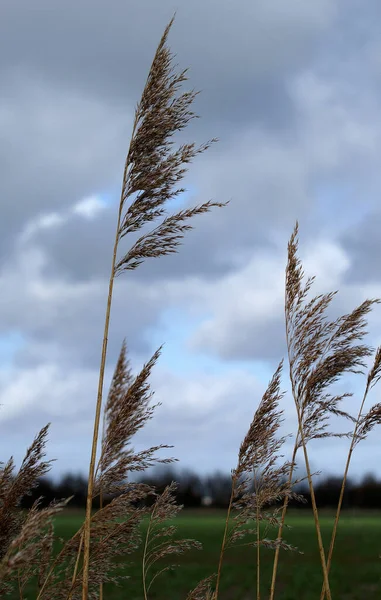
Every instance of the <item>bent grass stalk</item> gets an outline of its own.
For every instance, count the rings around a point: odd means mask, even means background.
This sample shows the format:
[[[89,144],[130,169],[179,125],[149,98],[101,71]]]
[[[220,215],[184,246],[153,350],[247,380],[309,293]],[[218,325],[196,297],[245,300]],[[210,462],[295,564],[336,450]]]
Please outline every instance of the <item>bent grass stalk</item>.
[[[47,575],[41,587],[37,596],[36,600],[40,600],[41,597],[52,575],[53,575],[54,569],[59,562],[65,550],[64,546],[55,558]],[[78,567],[80,558],[81,551],[83,543],[83,533],[84,523],[79,530],[75,533],[71,539],[71,541],[77,537],[77,536],[81,535],[79,550],[77,556],[74,570],[72,580],[72,586],[73,588],[76,577]],[[72,594],[72,588],[71,588],[68,595],[67,600],[71,600]]]
[[[310,492],[316,531],[317,534],[319,551],[323,573],[326,594],[327,600],[331,600],[332,596],[331,595],[329,583],[328,572],[325,556],[324,546],[323,544],[318,513],[314,491],[311,472],[309,462],[305,439],[302,430],[301,436],[303,447],[304,456],[308,479],[309,488]],[[297,406],[298,414],[298,421],[300,418],[300,412]]]
[[[355,429],[352,435],[351,447],[349,453],[345,470],[344,478],[341,490],[333,532],[333,538],[331,541],[329,555],[327,562],[327,569],[329,573],[333,549],[344,492],[349,466],[350,460],[355,444],[355,440],[366,396],[374,379],[376,384],[379,378],[379,371],[381,360],[381,352],[379,348],[376,354],[373,368],[368,376],[367,387],[364,396],[357,419],[355,423]],[[274,600],[275,588],[280,548],[278,547],[275,553],[269,600]],[[288,504],[288,496],[284,501],[281,519],[281,523],[278,532],[278,539],[280,540],[282,535]],[[319,359],[320,365],[323,359],[326,355],[337,333],[337,329],[329,337]],[[290,469],[289,481],[291,481],[294,467],[294,463],[299,445],[299,440],[297,436],[294,447],[291,470]],[[322,596],[321,600],[325,594],[325,585],[323,582]],[[375,303],[380,303],[377,299],[369,302],[369,305]],[[360,309],[355,309],[352,314],[353,315]]]
[[[279,560],[280,546],[277,546],[275,553],[274,559],[272,576],[269,600],[274,600],[275,589],[276,583],[277,571]],[[299,437],[300,433],[300,429],[298,427],[298,431],[294,446],[293,453],[291,461],[291,466],[289,476],[288,483],[291,484],[297,452],[299,448],[300,442]],[[281,517],[281,522],[278,531],[278,541],[282,538],[286,514],[288,508],[289,498],[286,496],[284,500]],[[322,359],[327,351],[332,340],[333,336],[331,336],[327,342],[324,350],[321,356]]]
[[[163,215],[165,211],[163,205],[183,191],[183,187],[173,191],[174,185],[183,178],[186,171],[185,165],[208,148],[214,139],[198,148],[193,144],[184,144],[176,151],[170,154],[171,136],[185,127],[189,121],[197,116],[189,109],[197,93],[193,91],[184,93],[176,99],[175,95],[181,83],[186,80],[185,71],[173,75],[171,66],[172,56],[166,45],[167,36],[174,20],[174,16],[165,30],[155,54],[141,99],[136,110],[131,140],[125,163],[111,267],[102,348],[89,473],[84,534],[84,547],[82,600],[88,600],[91,521],[96,455],[99,433],[104,377],[107,352],[109,326],[114,280],[122,271],[136,269],[146,258],[162,256],[176,252],[184,233],[193,227],[183,223],[196,215],[206,213],[214,206],[222,207],[227,204],[209,201],[192,209],[186,209],[166,218],[153,230],[141,236],[128,252],[117,262],[118,242],[130,232],[136,232],[144,225]],[[136,192],[136,196],[122,217],[126,201]]]
[[[91,518],[95,465],[102,403],[102,398],[105,368],[107,352],[109,325],[116,261],[120,226],[122,211],[122,201],[121,199],[118,215],[117,225],[113,253],[106,312],[100,369],[96,407],[90,464],[89,469],[88,485],[84,534],[83,578],[82,599],[87,600],[88,598],[89,574]],[[127,160],[124,175],[125,178],[128,162]]]
[[[331,600],[331,595],[329,583],[327,566],[325,557],[325,553],[322,538],[318,513],[314,491],[310,467],[305,438],[303,430],[303,425],[301,411],[298,402],[295,389],[295,383],[291,367],[291,358],[289,354],[290,374],[291,386],[296,408],[299,427],[299,431],[303,448],[305,462],[311,499],[312,506],[315,525],[318,542],[318,546],[323,573],[324,582],[327,600]],[[286,336],[288,349],[290,348],[289,331],[287,326],[286,328]],[[286,315],[286,324],[288,321]]]
[[[275,550],[271,584],[269,600],[274,600],[277,573],[278,563],[279,561],[280,545],[278,544]],[[289,501],[289,497],[287,495],[284,499],[281,516],[280,524],[278,529],[277,538],[278,542],[282,539],[282,535]],[[293,455],[292,455],[290,471],[289,472],[288,485],[291,485],[292,481],[293,474],[295,461],[298,448],[298,435],[294,445]]]
[[[373,353],[367,345],[353,343],[362,340],[366,323],[364,317],[379,300],[366,300],[351,313],[343,316],[331,322],[326,320],[325,313],[336,292],[317,296],[306,304],[306,298],[314,279],[310,277],[305,285],[302,285],[304,274],[297,254],[298,246],[298,222],[295,227],[288,246],[288,261],[286,271],[285,294],[285,312],[286,338],[291,386],[298,419],[298,433],[294,450],[294,459],[298,448],[302,446],[306,468],[320,556],[324,579],[324,586],[327,599],[331,598],[327,566],[322,538],[307,449],[307,442],[312,439],[331,437],[349,437],[351,433],[333,433],[325,431],[330,414],[347,418],[354,422],[355,418],[339,408],[339,402],[352,394],[332,395],[324,392],[326,388],[339,379],[345,372],[362,373],[357,367],[365,367],[363,359]],[[377,422],[379,413],[376,407],[363,426],[363,434]],[[273,600],[279,552],[275,553],[270,598]],[[280,539],[288,502],[285,500],[282,513],[281,526],[277,532]],[[378,372],[376,365],[373,369],[373,375],[377,379]]]
[[[113,289],[116,267],[116,263],[123,206],[123,199],[124,185],[121,191],[117,222],[112,259],[106,310],[99,377],[92,444],[91,453],[91,458],[89,467],[88,486],[85,519],[83,533],[84,550],[83,563],[83,577],[82,600],[88,600],[89,570],[90,544],[91,526],[91,516],[96,456],[101,412],[104,378],[107,353],[109,325],[111,309]],[[123,174],[123,183],[125,183],[129,164],[129,154],[128,152]],[[137,124],[137,116],[135,116],[131,138],[131,142],[134,136]],[[78,552],[77,562],[82,549],[82,537],[81,542]]]
[[[347,458],[342,482],[334,524],[331,539],[327,561],[327,570],[329,571],[331,566],[332,558],[337,532],[345,489],[351,458],[357,442],[357,435],[360,425],[364,407],[370,388],[379,381],[380,376],[381,354],[381,347],[379,347],[376,353],[372,370],[369,372],[363,397],[358,414]],[[323,583],[320,600],[324,600],[326,591],[325,584]],[[370,415],[371,411],[367,414]]]
[[[257,573],[256,590],[258,600],[260,599],[260,576],[261,556],[260,547],[263,543],[267,548],[274,548],[274,540],[261,540],[260,531],[260,525],[263,520],[270,524],[277,521],[275,513],[271,514],[263,510],[266,505],[271,505],[276,501],[291,493],[290,486],[284,485],[283,480],[290,467],[288,461],[275,468],[275,463],[282,456],[277,453],[285,441],[285,437],[277,437],[277,433],[282,421],[283,410],[279,410],[279,403],[285,394],[280,391],[280,381],[283,361],[281,361],[270,382],[255,413],[247,433],[239,448],[237,467],[232,472],[232,485],[221,548],[219,560],[215,593],[215,598],[218,598],[222,567],[225,550],[243,537],[251,534],[255,535],[255,541],[240,545],[256,546],[256,569]],[[234,518],[234,523],[230,533],[228,529],[232,508],[238,509],[238,513]],[[245,525],[254,519],[256,524],[255,529],[246,529]],[[252,492],[249,486],[251,478],[246,475],[254,474],[254,489]]]
[[[346,462],[338,503],[331,539],[327,561],[327,570],[330,570],[332,558],[340,515],[349,468],[352,455],[355,445],[356,435],[360,418],[367,395],[369,387],[368,383],[363,397],[352,439]],[[320,599],[323,600],[326,595],[325,583],[323,583]]]

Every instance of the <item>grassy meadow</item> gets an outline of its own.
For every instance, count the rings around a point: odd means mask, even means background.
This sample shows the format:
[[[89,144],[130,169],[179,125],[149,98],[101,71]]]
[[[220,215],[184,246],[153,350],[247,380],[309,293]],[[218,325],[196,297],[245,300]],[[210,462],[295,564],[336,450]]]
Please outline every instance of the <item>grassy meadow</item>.
[[[379,599],[380,580],[381,514],[366,512],[342,513],[330,578],[332,595],[341,600],[372,600]],[[158,568],[174,562],[182,566],[174,570],[162,573],[153,584],[150,593],[151,600],[183,599],[198,581],[214,572],[217,564],[226,513],[216,510],[200,511],[184,510],[170,523],[179,527],[175,538],[194,538],[203,543],[203,549],[190,551],[172,561],[163,559]],[[290,510],[287,522],[291,527],[286,534],[286,540],[299,548],[304,554],[283,551],[280,558],[277,592],[278,600],[310,600],[318,598],[321,590],[322,576],[312,514],[308,510],[296,511]],[[222,600],[248,600],[255,597],[255,550],[246,546],[234,548],[227,552],[222,573],[220,596]],[[129,558],[135,563],[123,568],[131,579],[119,588],[110,584],[105,585],[105,596],[112,600],[143,600],[141,576],[141,559],[143,546]],[[84,514],[68,510],[56,517],[55,525],[56,534],[66,539],[73,535],[82,524]],[[263,573],[260,596],[265,600],[269,596],[268,585],[271,576],[274,551],[263,550]],[[322,511],[320,520],[324,542],[329,543],[334,515]],[[30,586],[24,600],[35,598],[34,590]],[[142,525],[143,535],[147,525]]]

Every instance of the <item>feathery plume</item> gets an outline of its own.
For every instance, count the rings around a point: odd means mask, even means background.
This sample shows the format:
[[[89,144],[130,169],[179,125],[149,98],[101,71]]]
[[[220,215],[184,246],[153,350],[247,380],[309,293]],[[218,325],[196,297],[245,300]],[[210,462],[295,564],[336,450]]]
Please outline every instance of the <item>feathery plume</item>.
[[[291,497],[301,501],[301,496],[293,492],[292,488],[297,482],[285,482],[285,477],[289,473],[291,464],[287,461],[276,467],[277,460],[282,457],[279,452],[286,439],[285,437],[276,437],[281,424],[283,411],[279,409],[279,403],[285,394],[280,392],[280,380],[283,362],[281,361],[267,388],[257,409],[248,431],[240,447],[237,466],[232,472],[232,487],[219,561],[215,594],[216,600],[218,596],[222,565],[225,550],[243,538],[251,534],[255,535],[255,539],[243,545],[255,546],[257,550],[257,598],[260,599],[260,546],[271,548],[280,546],[286,549],[295,549],[281,540],[270,540],[266,538],[261,538],[260,529],[261,522],[266,522],[268,526],[274,526],[279,524],[276,508],[271,511],[264,509],[287,497]],[[229,528],[231,511],[234,507],[239,513],[233,518],[233,525]],[[255,521],[256,529],[248,529],[243,527],[251,521]],[[254,474],[254,491],[250,492],[249,485]]]
[[[38,486],[38,480],[50,470],[50,464],[53,460],[47,461],[43,461],[47,435],[50,423],[42,428],[27,451],[26,455],[16,476],[13,475],[14,469],[14,463],[12,457],[0,472],[0,559],[5,555],[12,540],[19,532],[22,526],[25,516],[19,509],[20,503],[23,497],[30,494],[33,489]]]
[[[114,245],[106,312],[91,454],[89,469],[88,489],[84,535],[83,600],[88,600],[91,514],[98,439],[102,403],[103,385],[107,351],[109,323],[114,281],[115,277],[125,270],[135,269],[146,258],[163,256],[176,250],[185,233],[190,227],[185,221],[198,214],[207,212],[214,206],[222,207],[227,203],[209,202],[192,209],[185,210],[166,218],[152,231],[144,234],[121,259],[117,259],[119,242],[129,233],[136,232],[144,225],[164,215],[166,203],[185,190],[174,186],[185,176],[186,167],[197,154],[203,153],[216,140],[212,139],[198,148],[192,143],[182,145],[171,153],[172,136],[186,127],[190,120],[197,116],[190,108],[197,94],[194,90],[177,95],[181,84],[187,80],[186,70],[176,74],[173,65],[173,57],[166,43],[169,32],[174,20],[174,16],[165,29],[155,54],[141,99],[136,108],[131,140],[125,163]]]
[[[36,501],[28,512],[19,533],[14,537],[0,563],[0,580],[6,584],[17,580],[20,596],[27,582],[34,576],[38,576],[38,585],[41,585],[42,578],[47,571],[51,560],[53,544],[53,529],[52,518],[65,507],[70,498],[64,501],[54,502],[48,507],[39,510],[40,499]]]
[[[353,416],[339,408],[340,402],[351,394],[333,395],[326,391],[329,386],[338,381],[344,373],[362,373],[365,367],[364,358],[372,354],[372,349],[360,343],[366,334],[366,316],[378,300],[366,300],[352,312],[333,321],[327,321],[326,312],[336,292],[320,295],[307,302],[307,297],[315,277],[309,277],[303,287],[304,274],[298,254],[298,222],[296,224],[288,245],[288,261],[286,271],[285,296],[285,310],[286,334],[291,385],[298,418],[298,431],[292,461],[294,462],[298,448],[303,449],[312,504],[327,599],[331,598],[326,561],[307,450],[307,444],[309,440],[325,437],[350,437],[350,433],[333,433],[326,430],[330,415],[342,416],[354,422]],[[279,553],[277,549],[275,556],[270,600],[274,598],[275,579]],[[278,534],[280,538],[288,502],[285,498],[281,524]],[[291,480],[293,467],[290,468]]]
[[[106,404],[104,418],[105,428],[100,458],[98,463],[94,488],[94,496],[101,492],[109,494],[119,493],[122,489],[129,471],[141,471],[157,463],[168,463],[175,462],[175,458],[159,459],[154,456],[157,450],[173,446],[159,445],[137,453],[128,447],[133,436],[140,429],[151,419],[155,410],[160,403],[148,407],[153,394],[150,390],[148,379],[161,351],[161,347],[156,351],[137,376],[133,377],[126,358],[126,345],[124,342],[114,374]]]
[[[174,525],[161,527],[162,523],[174,518],[183,507],[182,505],[177,505],[173,494],[177,488],[177,484],[173,482],[165,488],[162,494],[158,496],[151,512],[145,540],[143,556],[143,581],[144,599],[148,600],[148,594],[153,582],[162,573],[179,565],[168,565],[154,574],[148,582],[148,572],[157,561],[169,555],[179,555],[190,549],[201,549],[201,543],[191,539],[173,540],[173,536],[177,529]],[[156,541],[163,538],[170,538],[160,542]]]
[[[374,426],[381,423],[381,403],[377,403],[370,408],[367,413],[363,414],[363,409],[369,392],[378,382],[380,378],[381,366],[381,346],[379,346],[375,354],[373,364],[368,373],[365,390],[353,433],[345,468],[338,502],[327,561],[327,570],[330,570],[332,558],[337,532],[348,474],[350,464],[353,452],[356,446],[360,441],[365,439]],[[324,600],[325,590],[325,586],[323,582],[320,600]]]

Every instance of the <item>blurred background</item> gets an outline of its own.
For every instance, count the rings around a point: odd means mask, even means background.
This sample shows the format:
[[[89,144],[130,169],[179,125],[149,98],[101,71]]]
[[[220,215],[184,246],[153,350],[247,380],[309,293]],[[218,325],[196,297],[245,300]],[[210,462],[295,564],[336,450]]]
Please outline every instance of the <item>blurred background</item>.
[[[151,379],[156,401],[162,402],[151,422],[134,438],[136,450],[160,443],[175,445],[166,455],[178,457],[180,467],[203,477],[235,468],[238,448],[276,366],[286,352],[283,313],[287,243],[297,218],[300,223],[300,253],[307,275],[316,275],[315,294],[340,289],[329,312],[332,318],[351,310],[366,298],[381,296],[380,244],[381,136],[381,37],[378,25],[381,15],[380,2],[352,0],[310,2],[271,0],[213,0],[179,4],[171,0],[52,2],[45,0],[4,0],[0,25],[0,433],[0,456],[5,461],[12,454],[18,466],[38,429],[51,421],[47,459],[56,458],[51,474],[56,486],[68,472],[87,477],[110,260],[123,167],[134,114],[156,48],[166,24],[178,10],[168,39],[180,68],[190,67],[188,87],[201,90],[194,104],[199,115],[176,140],[201,143],[217,135],[220,140],[192,164],[183,184],[188,189],[167,211],[212,199],[231,203],[196,219],[178,255],[148,261],[137,270],[117,279],[113,303],[105,393],[124,338],[135,373],[162,343],[166,342]],[[332,439],[311,443],[312,468],[334,478],[343,471],[349,440]],[[354,451],[350,475],[362,487],[367,473],[381,479],[378,430]],[[344,408],[356,413],[366,380],[359,376],[346,378],[336,389],[354,393]],[[283,400],[285,435],[296,431],[295,409],[289,392]],[[380,342],[381,312],[377,307],[370,317],[368,343],[376,347]],[[288,456],[294,441],[290,438],[283,452]],[[290,392],[285,370],[282,387]],[[377,402],[377,387],[369,401]],[[125,237],[121,251],[131,244]],[[204,487],[197,497],[210,494]]]

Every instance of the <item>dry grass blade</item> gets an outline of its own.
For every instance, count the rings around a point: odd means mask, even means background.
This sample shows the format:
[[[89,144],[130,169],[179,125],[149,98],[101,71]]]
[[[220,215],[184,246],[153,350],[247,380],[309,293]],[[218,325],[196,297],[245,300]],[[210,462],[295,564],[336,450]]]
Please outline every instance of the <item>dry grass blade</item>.
[[[131,491],[119,496],[93,518],[92,535],[92,546],[90,568],[90,579],[91,589],[95,594],[98,587],[105,582],[118,584],[127,577],[114,573],[118,566],[115,557],[128,556],[140,546],[142,539],[140,526],[143,518],[149,511],[148,507],[136,508],[135,502],[144,499],[150,494],[154,493],[151,487],[142,485],[133,487]]]
[[[70,581],[73,581],[73,569],[75,573],[74,582],[76,577],[76,572],[75,565],[78,554],[78,548],[82,543],[81,533],[84,531],[82,527],[74,536],[65,542],[62,539],[63,547],[52,562],[45,576],[42,584],[39,590],[36,600],[49,600],[54,598],[56,600],[68,600],[68,595],[67,591],[70,587]]]
[[[124,339],[121,349],[111,383],[105,407],[105,415],[113,415],[114,409],[118,410],[118,408],[123,401],[126,391],[133,380],[133,377],[129,361],[127,357],[127,349],[126,342]],[[105,423],[106,425],[107,420],[106,418]]]
[[[309,425],[304,430],[306,440],[316,437],[314,426],[321,425],[322,419],[327,412],[351,418],[345,411],[339,411],[338,404],[347,394],[340,396],[323,395],[323,392],[346,372],[361,373],[366,366],[363,359],[371,355],[372,351],[368,346],[353,343],[360,340],[367,334],[365,317],[379,300],[366,300],[351,313],[331,322],[326,320],[325,313],[336,292],[315,297],[305,305],[302,305],[312,285],[313,278],[309,278],[306,285],[302,287],[303,272],[299,258],[297,257],[298,243],[297,239],[298,227],[297,224],[289,243],[289,255],[286,276],[286,333],[288,341],[291,380],[294,384],[295,398],[304,422]]]
[[[367,413],[363,414],[363,410],[369,391],[377,384],[380,379],[381,367],[381,345],[377,350],[374,358],[373,365],[368,374],[366,386],[353,433],[351,443],[348,454],[341,487],[336,514],[333,528],[327,562],[327,568],[329,573],[331,564],[341,510],[348,473],[351,459],[354,449],[360,440],[364,440],[374,426],[381,423],[381,403],[378,403],[371,407]],[[320,599],[324,600],[325,590],[325,585],[323,584]]]
[[[13,475],[14,465],[12,457],[0,472],[0,559],[6,555],[10,543],[19,532],[25,519],[25,515],[18,509],[22,498],[30,493],[38,484],[38,479],[44,475],[49,471],[51,461],[43,461],[47,435],[50,424],[47,424],[38,434],[29,448],[18,472],[15,476]]]
[[[124,342],[116,369],[105,409],[104,422],[104,431],[100,461],[98,462],[99,477],[96,476],[94,488],[94,496],[99,493],[101,509],[103,504],[103,493],[113,494],[118,493],[125,487],[125,482],[128,473],[135,470],[142,471],[156,463],[169,463],[174,462],[175,458],[160,459],[155,457],[156,450],[170,447],[166,445],[155,446],[139,453],[134,453],[133,448],[126,448],[132,437],[153,415],[154,410],[160,403],[151,407],[147,406],[153,394],[150,390],[147,380],[155,363],[159,357],[161,348],[158,349],[150,360],[134,380],[126,361],[126,346]],[[103,582],[100,586],[100,600],[103,600]],[[98,576],[100,572],[98,568]]]
[[[48,524],[46,533],[42,540],[41,539],[40,552],[38,570],[37,589],[40,590],[47,576],[48,570],[51,563],[53,550],[54,534],[54,528],[53,523],[51,520]]]
[[[104,412],[104,426],[101,453],[96,472],[93,495],[101,495],[101,509],[103,505],[103,494],[111,495],[120,493],[125,489],[128,473],[132,471],[142,471],[157,463],[169,463],[174,462],[175,458],[160,459],[154,456],[158,449],[171,447],[164,445],[156,446],[135,454],[133,449],[128,447],[133,436],[152,418],[154,410],[160,403],[150,407],[148,405],[153,395],[148,382],[152,369],[160,356],[161,348],[158,349],[136,377],[133,377],[127,358],[127,350],[125,341],[122,346],[120,354],[111,384]],[[111,561],[97,567],[97,580],[107,581],[107,568],[110,569]],[[109,512],[106,510],[101,513],[106,516]],[[99,595],[103,595],[102,586]],[[134,486],[134,490],[138,491],[138,487]],[[111,557],[110,551],[105,553]],[[97,546],[102,546],[100,540]]]
[[[373,388],[379,381],[381,377],[381,345],[377,349],[375,356],[374,361],[372,368],[368,374],[367,383],[369,390]]]
[[[185,144],[171,154],[172,136],[186,127],[189,121],[197,116],[189,109],[198,92],[188,91],[176,96],[180,86],[187,79],[185,70],[176,74],[173,70],[171,53],[166,44],[173,18],[166,28],[156,51],[142,96],[136,110],[131,140],[125,163],[114,244],[106,311],[92,445],[89,469],[88,488],[84,534],[84,555],[82,600],[88,600],[91,514],[98,438],[102,405],[103,385],[107,351],[109,326],[114,280],[116,275],[124,268],[136,268],[144,258],[160,256],[175,251],[181,238],[190,226],[182,224],[184,220],[207,211],[213,206],[223,204],[208,202],[203,205],[168,218],[152,232],[143,236],[124,258],[117,262],[118,243],[129,233],[139,230],[143,225],[164,215],[166,202],[178,195],[183,189],[174,189],[175,184],[183,178],[186,171],[184,165],[189,164],[196,155],[205,151],[215,139],[196,149],[194,144]],[[130,206],[126,206],[127,200],[131,200]]]
[[[380,424],[381,420],[381,403],[376,403],[378,404],[373,405],[366,414],[361,416],[359,420],[359,424],[357,429],[355,438],[354,445],[357,445],[359,441],[365,439],[369,433],[375,426]]]
[[[222,207],[228,203],[222,203],[209,201],[191,209],[183,210],[176,214],[168,217],[152,231],[140,237],[134,245],[122,259],[118,263],[116,267],[116,276],[125,270],[133,270],[139,266],[146,258],[163,256],[171,253],[175,253],[186,231],[193,229],[192,225],[183,223],[183,221],[190,219],[195,216],[209,211],[213,207]]]
[[[291,464],[287,461],[276,467],[277,460],[281,457],[278,453],[286,438],[282,437],[278,438],[277,433],[281,423],[283,411],[279,409],[279,403],[285,394],[280,392],[280,381],[282,366],[281,361],[257,409],[247,434],[240,447],[237,467],[232,472],[232,488],[221,549],[216,583],[215,598],[218,598],[220,578],[225,550],[247,535],[254,534],[255,539],[243,545],[250,545],[257,548],[257,598],[260,599],[260,546],[275,548],[280,544],[277,540],[260,539],[260,523],[265,522],[271,526],[278,525],[277,511],[264,511],[265,507],[274,504],[285,497],[301,498],[291,490],[295,482],[285,483],[285,476],[289,473]],[[233,526],[229,528],[231,512],[234,507],[239,513],[233,518]],[[255,521],[256,529],[247,529],[243,527],[251,521]],[[249,487],[252,474],[254,474],[254,492],[250,491]],[[280,542],[287,550],[292,548],[285,543]]]
[[[115,498],[106,506],[96,512],[92,517],[91,540],[92,541],[89,596],[93,598],[99,598],[99,586],[105,582],[111,582],[118,585],[126,576],[113,574],[116,568],[115,557],[127,555],[134,551],[141,543],[141,538],[139,526],[144,515],[149,512],[149,508],[136,509],[136,503],[156,494],[152,487],[144,484],[135,483],[129,485],[127,490]],[[78,551],[82,544],[83,526],[71,539],[67,540],[53,562],[38,596],[36,600],[78,600],[81,596],[81,578],[83,571],[83,564],[77,563]]]
[[[308,302],[306,300],[315,277],[310,277],[303,286],[304,273],[297,254],[298,248],[298,223],[296,225],[288,246],[288,261],[286,273],[286,299],[285,304],[286,332],[290,369],[290,377],[299,420],[299,429],[291,462],[295,461],[297,450],[312,439],[331,437],[352,437],[352,432],[340,434],[326,431],[330,415],[341,416],[353,422],[357,421],[339,406],[343,399],[352,395],[348,393],[334,396],[324,392],[346,372],[360,373],[365,366],[364,359],[372,353],[371,347],[357,343],[365,336],[366,316],[378,300],[367,300],[352,312],[333,321],[327,321],[325,314],[336,292],[317,296]],[[280,550],[276,550],[273,571],[270,600],[274,598],[276,576]],[[288,502],[286,497],[278,537],[282,536],[282,530]],[[373,376],[378,377],[378,370]],[[290,481],[293,476],[290,470]]]
[[[52,503],[49,507],[39,510],[39,501],[35,502],[27,515],[19,533],[14,537],[0,563],[0,580],[7,582],[17,581],[20,594],[22,597],[22,592],[27,582],[37,574],[39,585],[41,585],[42,578],[48,569],[51,558],[53,545],[53,532],[52,517],[62,510],[70,499],[64,501]]]
[[[215,596],[212,590],[211,586],[217,574],[212,575],[207,577],[199,582],[195,588],[188,593],[186,600],[214,600]]]
[[[157,499],[152,509],[146,535],[143,556],[142,575],[143,581],[144,599],[148,600],[148,594],[153,582],[159,575],[167,570],[172,569],[178,565],[168,565],[153,575],[148,584],[148,572],[157,561],[172,554],[179,555],[190,549],[201,549],[201,544],[193,539],[174,540],[172,539],[177,529],[175,526],[166,526],[162,527],[163,522],[174,518],[183,507],[181,505],[177,505],[173,494],[177,488],[177,484],[173,481],[163,492]],[[163,538],[170,538],[160,542],[156,541]]]
[[[373,352],[368,346],[359,343],[365,335],[366,322],[365,317],[379,300],[367,300],[349,314],[343,316],[334,321],[327,321],[325,314],[336,292],[318,296],[306,302],[314,278],[309,278],[303,287],[304,274],[298,254],[298,222],[295,227],[288,246],[288,262],[286,272],[285,307],[286,334],[291,385],[298,417],[298,435],[293,457],[294,461],[298,447],[302,447],[305,460],[313,510],[327,598],[331,598],[327,568],[306,445],[309,440],[316,438],[342,434],[331,433],[326,431],[329,415],[342,416],[354,420],[347,412],[340,409],[338,403],[350,394],[333,396],[326,392],[327,387],[338,381],[345,372],[362,373],[365,366],[364,359]],[[278,557],[276,552],[274,564],[271,599],[273,598]]]
[[[172,446],[162,445],[153,447],[138,453],[134,453],[133,449],[127,447],[135,433],[144,426],[148,420],[152,418],[154,411],[160,403],[148,407],[153,394],[150,390],[148,379],[154,366],[160,355],[161,346],[154,354],[135,378],[132,375],[126,357],[126,346],[124,342],[114,374],[105,408],[104,421],[105,425],[100,458],[98,463],[94,488],[94,496],[101,492],[111,494],[120,492],[123,488],[129,471],[141,471],[157,463],[168,463],[175,462],[175,458],[160,459],[155,457],[155,451],[164,448],[169,448]]]
[[[103,420],[102,441],[102,456],[104,448],[106,432],[105,431],[107,420],[106,415],[112,415],[115,407],[115,411],[121,406],[122,399],[125,395],[125,391],[132,380],[132,376],[130,367],[126,359],[126,344],[124,340],[116,368],[114,374],[106,404]],[[99,494],[100,508],[103,509],[103,491],[101,483],[99,481]],[[98,493],[97,486],[97,471],[95,474],[95,481],[93,493],[93,497]],[[99,600],[103,600],[103,584],[100,584]],[[75,572],[73,575],[74,579],[75,579],[77,573],[79,560],[79,554],[78,554]],[[79,553],[82,549],[83,536],[82,535]]]
[[[183,178],[187,169],[182,166],[187,164],[198,154],[206,150],[215,139],[210,141],[198,148],[192,143],[182,145],[177,151],[170,153],[170,147],[174,143],[170,140],[174,133],[185,128],[189,121],[197,116],[190,108],[198,92],[192,91],[185,92],[176,97],[181,84],[187,80],[187,69],[177,73],[173,72],[173,56],[166,44],[169,32],[174,20],[174,16],[167,26],[158,46],[141,99],[136,109],[133,135],[126,162],[122,193],[122,201],[123,205],[130,196],[137,192],[136,198],[127,209],[120,227],[120,237],[140,229],[144,224],[164,215],[164,204],[185,190],[183,188],[173,189],[175,184]]]

